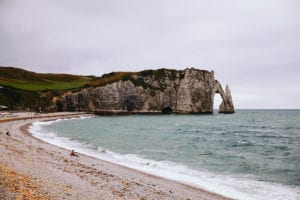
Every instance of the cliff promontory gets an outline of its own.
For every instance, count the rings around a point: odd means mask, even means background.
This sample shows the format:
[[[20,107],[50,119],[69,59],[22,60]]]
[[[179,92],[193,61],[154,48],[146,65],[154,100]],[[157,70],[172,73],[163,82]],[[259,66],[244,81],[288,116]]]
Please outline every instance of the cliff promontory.
[[[214,97],[216,93],[220,94],[223,100],[219,108],[219,113],[234,113],[234,108],[229,87],[226,85],[225,93],[220,83],[214,77],[214,72],[190,68],[192,69],[178,70],[163,69],[155,70],[147,70],[135,73],[127,72],[122,72],[106,74],[90,83],[89,87],[87,87],[79,91],[66,93],[61,97],[54,97],[53,102],[57,111],[90,111],[98,113],[212,113],[213,109]]]

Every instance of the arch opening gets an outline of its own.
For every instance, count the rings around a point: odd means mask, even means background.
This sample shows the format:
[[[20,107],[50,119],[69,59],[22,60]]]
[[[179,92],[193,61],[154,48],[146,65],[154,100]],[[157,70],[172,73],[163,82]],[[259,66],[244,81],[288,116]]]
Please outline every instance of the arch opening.
[[[220,93],[216,92],[214,96],[213,107],[214,113],[215,111],[218,112],[219,111],[219,107],[221,104],[223,100]]]

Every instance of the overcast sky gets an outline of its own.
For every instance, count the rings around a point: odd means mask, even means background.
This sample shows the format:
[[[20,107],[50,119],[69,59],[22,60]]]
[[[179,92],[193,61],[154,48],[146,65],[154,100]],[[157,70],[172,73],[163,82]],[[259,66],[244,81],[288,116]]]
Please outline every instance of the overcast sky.
[[[182,1],[168,0],[125,0],[88,0],[0,0],[0,65],[21,67],[35,72],[68,73],[90,75],[99,75],[113,71],[139,71],[145,69],[168,68],[183,69],[187,67],[193,67],[215,71],[215,76],[224,86],[229,83],[236,108],[300,108],[300,0],[294,0],[186,0]]]

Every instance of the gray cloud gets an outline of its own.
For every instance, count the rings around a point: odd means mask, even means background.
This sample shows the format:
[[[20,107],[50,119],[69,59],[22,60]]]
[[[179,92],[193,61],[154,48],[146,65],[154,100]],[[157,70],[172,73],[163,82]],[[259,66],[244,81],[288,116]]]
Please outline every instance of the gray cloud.
[[[74,0],[70,1],[64,0],[1,0],[0,5],[0,65],[19,66],[36,72],[56,72],[99,75],[112,71],[136,71],[148,68],[158,68],[165,67],[181,69],[192,66],[210,70],[215,70],[216,76],[223,84],[228,83],[231,87],[236,107],[274,107],[287,108],[295,107],[300,108],[299,69],[300,24],[299,1],[295,0],[264,0],[242,1],[231,0],[227,1],[216,0],[208,1],[195,0],[185,1],[116,1],[92,0],[88,1]]]

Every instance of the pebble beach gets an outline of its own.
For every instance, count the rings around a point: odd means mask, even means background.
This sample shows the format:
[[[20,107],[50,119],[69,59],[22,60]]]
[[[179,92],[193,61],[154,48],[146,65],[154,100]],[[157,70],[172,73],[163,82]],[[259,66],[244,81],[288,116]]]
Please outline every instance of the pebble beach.
[[[35,115],[31,113],[16,114],[4,116],[0,120],[0,199],[106,199],[211,199],[228,199],[224,197],[207,191],[155,176],[85,155],[77,153],[70,155],[70,151],[44,142],[33,137],[28,131],[29,126],[36,121],[43,121],[84,116],[89,115],[84,113],[56,113]],[[5,134],[9,131],[9,135]]]

